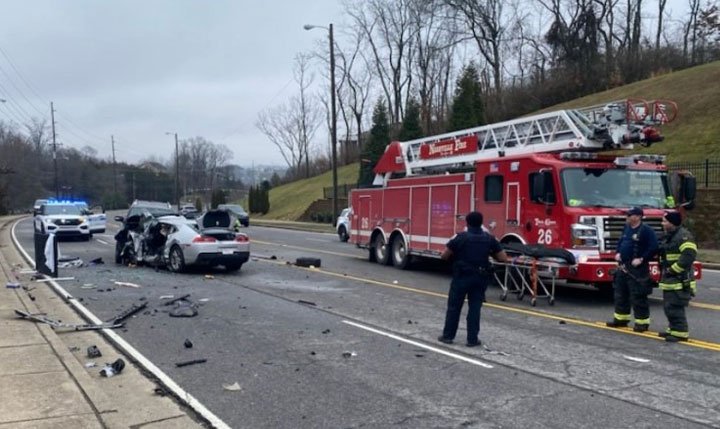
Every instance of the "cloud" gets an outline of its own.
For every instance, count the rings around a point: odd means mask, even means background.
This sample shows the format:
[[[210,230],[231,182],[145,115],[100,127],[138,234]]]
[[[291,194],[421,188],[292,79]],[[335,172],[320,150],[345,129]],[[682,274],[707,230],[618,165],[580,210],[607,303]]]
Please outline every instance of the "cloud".
[[[246,164],[253,162],[284,164],[279,152],[254,126],[258,112],[291,96],[298,89],[292,82],[293,57],[299,52],[310,51],[324,34],[319,31],[308,33],[301,28],[304,23],[323,24],[339,20],[341,8],[339,0],[319,0],[311,2],[279,1],[270,6],[264,2],[228,0],[81,1],[59,2],[52,0],[12,0],[3,2],[3,23],[0,27],[0,46],[13,62],[0,55],[0,67],[13,77],[14,86],[4,84],[5,94],[0,88],[0,98],[10,98],[25,106],[26,111],[37,117],[37,109],[49,112],[48,101],[53,100],[57,111],[58,133],[65,143],[73,147],[94,146],[102,158],[110,155],[110,134],[116,135],[119,160],[132,163],[151,156],[164,157],[175,145],[165,131],[178,132],[180,139],[199,136],[231,148],[235,154],[234,161]],[[13,65],[23,74],[21,78],[14,72]],[[322,79],[316,79],[318,85],[323,85]],[[318,142],[324,138],[319,132]]]

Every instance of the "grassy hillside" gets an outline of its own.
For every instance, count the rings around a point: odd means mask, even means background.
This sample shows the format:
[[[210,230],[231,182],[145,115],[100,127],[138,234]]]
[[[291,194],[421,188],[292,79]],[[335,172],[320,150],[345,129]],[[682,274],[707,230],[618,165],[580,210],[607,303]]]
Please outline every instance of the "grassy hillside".
[[[282,220],[295,220],[302,215],[311,203],[316,200],[323,198],[323,187],[332,187],[332,172],[329,171],[321,175],[286,184],[270,190],[270,210],[268,214],[264,216],[253,215],[254,218],[260,218]],[[351,184],[357,183],[359,171],[359,163],[356,163],[338,168],[338,184],[341,185],[346,183]]]
[[[663,75],[588,96],[546,109],[546,111],[595,105],[626,98],[638,98],[647,100],[660,99],[668,99],[677,102],[679,114],[675,121],[662,127],[662,132],[665,136],[665,141],[653,145],[649,148],[642,148],[638,146],[637,153],[651,153],[668,155],[668,163],[720,157],[720,107],[717,100],[720,100],[720,61],[709,64]],[[284,185],[271,190],[270,197],[271,211],[263,218],[283,220],[296,220],[314,200],[322,198],[323,187],[332,187],[332,176],[330,171],[322,175]],[[338,168],[338,184],[356,183],[359,171],[359,163]]]
[[[680,111],[674,122],[662,126],[661,130],[665,137],[665,141],[653,145],[649,148],[638,148],[636,153],[651,153],[668,155],[668,163],[681,161],[702,160],[706,158],[717,158],[720,154],[720,109],[718,102],[720,98],[720,61],[692,68],[666,74],[574,100],[545,110],[549,111],[564,108],[589,106],[626,98],[639,98],[647,100],[660,99],[668,99],[676,102]]]

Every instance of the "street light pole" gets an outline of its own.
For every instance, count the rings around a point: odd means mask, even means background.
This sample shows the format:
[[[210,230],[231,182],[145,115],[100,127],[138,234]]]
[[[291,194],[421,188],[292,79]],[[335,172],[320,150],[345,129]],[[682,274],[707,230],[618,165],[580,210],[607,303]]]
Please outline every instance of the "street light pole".
[[[329,36],[330,62],[330,75],[331,109],[331,131],[332,169],[333,197],[333,225],[339,213],[338,200],[338,187],[337,164],[337,125],[335,71],[334,38],[333,25],[331,22],[328,28],[325,27],[306,24],[303,28],[306,30],[310,30],[314,28],[324,28],[328,30]]]
[[[175,142],[175,150],[176,154],[175,159],[175,165],[176,169],[175,176],[175,201],[177,205],[177,210],[180,211],[180,203],[179,180],[179,155],[178,134],[167,132],[164,134],[169,135],[173,134]]]

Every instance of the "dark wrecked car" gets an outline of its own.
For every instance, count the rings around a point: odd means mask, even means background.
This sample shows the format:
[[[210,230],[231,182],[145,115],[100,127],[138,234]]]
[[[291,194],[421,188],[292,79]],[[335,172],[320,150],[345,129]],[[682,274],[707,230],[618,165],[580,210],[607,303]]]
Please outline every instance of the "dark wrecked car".
[[[163,266],[174,272],[181,272],[190,266],[224,266],[227,271],[237,271],[248,261],[250,244],[247,234],[233,232],[232,226],[235,220],[229,211],[222,210],[213,210],[207,212],[195,221],[179,216],[165,216],[157,218],[143,215],[128,217],[125,221],[126,227],[116,235],[116,246],[120,251],[116,258],[119,263],[156,266]]]

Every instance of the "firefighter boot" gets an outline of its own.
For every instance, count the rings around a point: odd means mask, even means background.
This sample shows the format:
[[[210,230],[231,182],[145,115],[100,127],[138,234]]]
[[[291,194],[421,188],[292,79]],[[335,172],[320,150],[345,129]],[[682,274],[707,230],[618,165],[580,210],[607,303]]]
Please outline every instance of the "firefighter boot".
[[[670,334],[669,334],[665,337],[665,341],[668,342],[672,343],[683,342],[687,342],[688,340],[688,338],[684,337],[680,337]]]
[[[635,323],[633,330],[635,332],[644,332],[648,331],[649,327],[649,325],[647,324],[643,324]]]
[[[614,318],[612,321],[610,321],[606,322],[606,326],[609,327],[616,328],[627,327],[629,322],[628,321],[620,320]]]

